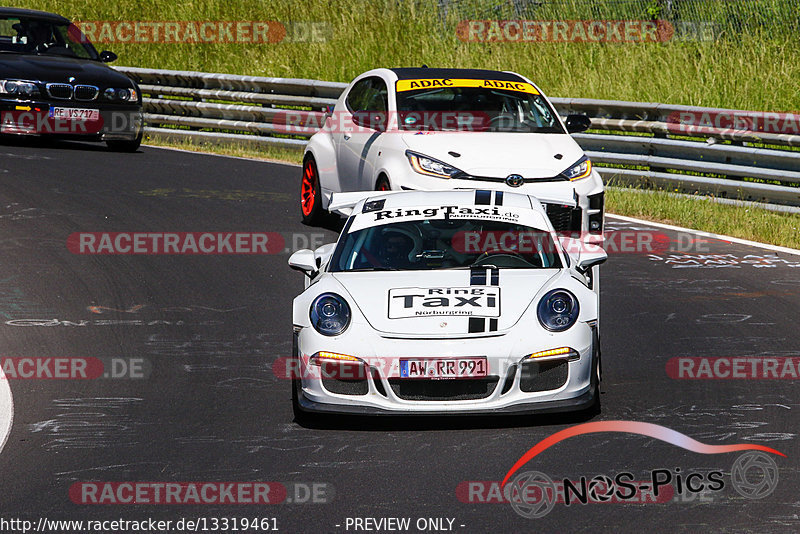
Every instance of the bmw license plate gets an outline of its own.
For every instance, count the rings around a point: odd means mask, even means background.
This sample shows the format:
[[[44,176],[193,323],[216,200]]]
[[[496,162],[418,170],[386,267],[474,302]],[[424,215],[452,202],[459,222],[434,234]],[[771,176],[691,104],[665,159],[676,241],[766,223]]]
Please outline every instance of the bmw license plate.
[[[51,107],[49,111],[49,116],[56,119],[81,120],[95,121],[99,119],[99,110],[95,109],[77,108]]]
[[[453,378],[479,378],[488,376],[488,366],[486,357],[470,357],[466,358],[440,359],[400,359],[400,378],[408,378],[446,379]]]

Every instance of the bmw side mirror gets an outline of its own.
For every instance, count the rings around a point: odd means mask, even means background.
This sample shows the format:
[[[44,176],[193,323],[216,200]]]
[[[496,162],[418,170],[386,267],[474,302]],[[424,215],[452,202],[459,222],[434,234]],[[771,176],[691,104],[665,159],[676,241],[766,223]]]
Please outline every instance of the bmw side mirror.
[[[103,51],[99,54],[99,58],[101,62],[105,63],[109,63],[114,61],[118,59],[118,57],[115,53],[105,50],[107,51]]]
[[[290,257],[288,261],[289,266],[293,269],[300,271],[309,276],[312,276],[318,269],[316,256],[314,252],[308,249],[302,249],[293,253]]]
[[[580,114],[571,114],[566,117],[565,123],[568,133],[575,133],[582,132],[588,130],[591,126],[591,122],[590,118],[586,115]]]

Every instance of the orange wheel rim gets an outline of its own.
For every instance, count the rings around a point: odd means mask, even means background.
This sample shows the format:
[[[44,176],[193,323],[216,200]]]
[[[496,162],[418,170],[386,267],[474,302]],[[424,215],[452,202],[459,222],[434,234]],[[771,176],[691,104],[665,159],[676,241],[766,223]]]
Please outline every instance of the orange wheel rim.
[[[309,161],[304,168],[303,173],[303,177],[301,187],[301,207],[303,215],[308,216],[311,214],[315,205],[315,191],[317,179],[311,163]]]

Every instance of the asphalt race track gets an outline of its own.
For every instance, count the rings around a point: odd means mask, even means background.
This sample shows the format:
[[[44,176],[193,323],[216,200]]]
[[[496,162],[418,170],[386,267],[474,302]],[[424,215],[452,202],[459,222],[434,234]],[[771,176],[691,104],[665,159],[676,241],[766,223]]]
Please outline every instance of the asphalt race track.
[[[291,353],[291,301],[302,288],[302,275],[287,268],[288,249],[335,240],[335,230],[302,226],[298,217],[299,167],[144,147],[138,154],[114,154],[99,146],[69,142],[44,146],[7,140],[0,148],[0,356],[116,358],[142,367],[144,378],[8,379],[13,395],[13,425],[0,457],[0,515],[25,519],[164,519],[228,517],[275,518],[280,532],[358,532],[353,518],[410,518],[413,533],[420,518],[425,531],[490,532],[797,532],[800,528],[798,461],[798,378],[693,380],[671,378],[667,371],[670,358],[736,357],[781,358],[800,356],[800,256],[691,236],[608,218],[609,229],[656,236],[657,253],[613,252],[602,270],[603,413],[593,419],[583,415],[503,418],[337,419],[308,429],[293,422],[289,381],[275,375],[273,362]],[[621,420],[655,423],[710,445],[762,444],[787,455],[769,455],[778,466],[777,488],[762,499],[745,498],[732,486],[732,466],[741,453],[699,454],[656,439],[626,432],[575,436],[547,449],[521,470],[541,472],[558,481],[629,472],[647,482],[656,468],[679,474],[722,472],[723,488],[699,493],[673,491],[667,501],[558,503],[543,518],[524,518],[507,503],[464,502],[467,481],[499,481],[526,451],[553,433],[583,422]],[[69,497],[69,487],[77,481],[266,481],[282,483],[290,491],[283,502],[267,505],[74,504]],[[156,232],[277,232],[285,239],[279,253],[267,255],[77,255],[66,248],[70,233],[103,231]],[[311,503],[306,488],[319,488],[331,503]],[[9,411],[7,399],[0,408],[0,418]]]

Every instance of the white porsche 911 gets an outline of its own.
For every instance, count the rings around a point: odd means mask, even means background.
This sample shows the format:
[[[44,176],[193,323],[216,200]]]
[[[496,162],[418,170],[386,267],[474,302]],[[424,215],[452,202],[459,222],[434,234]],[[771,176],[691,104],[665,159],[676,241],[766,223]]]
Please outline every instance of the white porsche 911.
[[[588,409],[599,404],[600,361],[597,294],[591,288],[591,268],[607,259],[604,251],[556,234],[539,200],[529,195],[486,190],[418,192],[370,192],[334,194],[330,208],[349,215],[337,243],[293,253],[288,265],[307,274],[305,290],[293,302],[294,353],[293,357],[293,402],[298,418],[309,412],[372,414],[425,414],[550,412]]]
[[[585,115],[569,115],[563,122],[548,99],[532,81],[516,73],[473,69],[381,68],[363,73],[350,83],[326,117],[323,127],[312,136],[305,149],[301,187],[301,211],[305,223],[316,224],[328,209],[332,192],[395,190],[489,189],[519,192],[536,196],[571,196],[577,200],[577,209],[547,202],[545,208],[557,232],[586,232],[601,235],[603,218],[603,181],[570,133],[586,130],[591,124]]]

